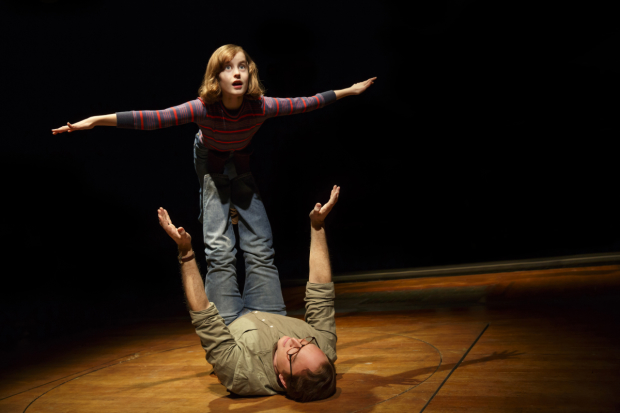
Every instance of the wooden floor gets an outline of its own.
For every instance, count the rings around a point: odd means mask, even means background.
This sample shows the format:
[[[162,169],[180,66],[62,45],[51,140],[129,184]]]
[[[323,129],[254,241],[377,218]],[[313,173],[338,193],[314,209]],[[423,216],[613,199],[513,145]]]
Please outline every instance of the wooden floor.
[[[342,412],[463,412],[620,412],[620,311],[616,308],[620,294],[620,265],[606,266],[372,282],[337,284],[338,374],[337,394],[327,400],[304,404],[295,403],[282,396],[245,398],[231,397],[210,371],[188,316],[144,322],[128,326],[79,334],[50,344],[43,350],[17,355],[12,367],[3,370],[0,380],[0,412],[222,412],[319,411]],[[295,287],[284,290],[290,314],[301,318],[304,288]]]

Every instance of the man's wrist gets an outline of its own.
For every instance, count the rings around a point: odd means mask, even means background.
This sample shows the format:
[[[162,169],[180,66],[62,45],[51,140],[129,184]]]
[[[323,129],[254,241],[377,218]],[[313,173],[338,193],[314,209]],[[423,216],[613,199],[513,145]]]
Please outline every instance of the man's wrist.
[[[184,263],[191,261],[195,259],[195,255],[193,251],[194,250],[189,249],[191,250],[184,252],[179,251],[179,255],[177,257],[178,260],[181,265]]]
[[[317,231],[324,229],[325,225],[324,221],[319,222],[313,221],[311,221],[311,228]]]
[[[178,251],[180,255],[189,255],[193,250],[191,244],[190,246],[180,246],[178,247]]]

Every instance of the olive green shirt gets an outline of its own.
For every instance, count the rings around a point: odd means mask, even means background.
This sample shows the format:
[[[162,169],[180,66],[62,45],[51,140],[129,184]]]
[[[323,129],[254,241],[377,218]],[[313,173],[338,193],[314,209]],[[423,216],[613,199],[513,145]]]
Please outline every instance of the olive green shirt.
[[[333,283],[317,284],[308,282],[306,288],[306,310],[305,321],[290,317],[257,311],[252,312],[237,319],[227,327],[213,302],[207,309],[200,311],[190,311],[192,321],[206,354],[207,361],[213,366],[216,376],[229,391],[238,395],[273,395],[286,390],[278,384],[273,364],[275,344],[282,336],[301,338],[314,335],[320,348],[332,362],[336,361],[336,337],[334,304],[335,292]]]

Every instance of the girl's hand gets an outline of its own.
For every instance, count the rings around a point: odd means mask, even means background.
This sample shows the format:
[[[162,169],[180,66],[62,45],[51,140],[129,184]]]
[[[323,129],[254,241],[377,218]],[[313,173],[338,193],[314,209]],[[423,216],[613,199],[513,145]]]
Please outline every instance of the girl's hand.
[[[66,132],[70,132],[79,130],[83,130],[92,129],[96,124],[94,117],[91,117],[74,124],[67,122],[67,126],[63,126],[56,129],[52,129],[53,135],[54,135]]]
[[[352,95],[358,95],[364,92],[370,85],[374,83],[374,80],[378,77],[374,77],[362,82],[360,82],[355,84],[349,88]]]

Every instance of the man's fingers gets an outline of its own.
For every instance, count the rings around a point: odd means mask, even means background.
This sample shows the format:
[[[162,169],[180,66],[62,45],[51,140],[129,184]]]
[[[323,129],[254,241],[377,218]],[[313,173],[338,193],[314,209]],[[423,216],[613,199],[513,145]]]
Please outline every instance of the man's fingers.
[[[178,232],[180,236],[181,239],[191,239],[191,237],[189,233],[187,233],[183,227],[179,227],[181,228],[178,228]]]
[[[339,187],[335,185],[331,192],[330,199],[327,204],[324,205],[321,211],[321,214],[328,214],[331,210],[335,204],[337,202],[339,193],[340,187]]]
[[[165,231],[177,244],[191,242],[191,237],[189,233],[187,233],[183,227],[176,228],[171,222],[168,212],[163,208],[160,207],[158,210],[158,216],[159,222],[162,227]]]
[[[340,187],[334,185],[334,189],[332,189],[332,192],[330,198],[329,203],[334,204],[337,202],[339,194]]]
[[[340,186],[334,185],[331,192],[329,201],[325,204],[321,206],[321,203],[316,203],[314,208],[310,214],[311,219],[323,221],[327,215],[331,210],[337,201],[340,189]]]
[[[158,211],[158,216],[160,220],[160,224],[163,226],[171,226],[173,229],[174,227],[172,224],[168,213],[165,209],[160,207]]]

